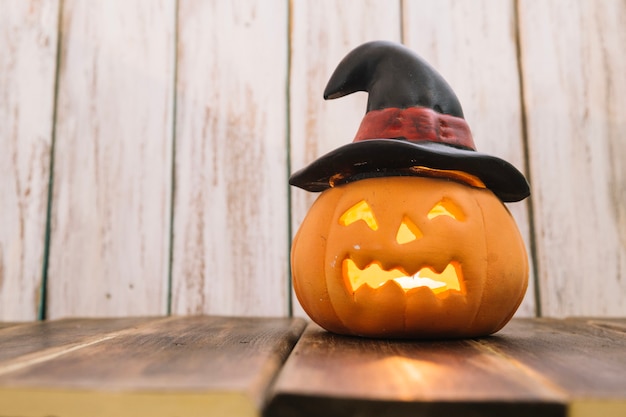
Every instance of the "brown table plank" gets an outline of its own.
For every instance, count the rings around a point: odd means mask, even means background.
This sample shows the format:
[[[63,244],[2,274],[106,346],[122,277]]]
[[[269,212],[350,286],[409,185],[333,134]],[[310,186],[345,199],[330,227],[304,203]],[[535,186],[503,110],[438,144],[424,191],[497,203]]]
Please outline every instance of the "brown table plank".
[[[548,319],[521,319],[513,321],[498,334],[481,342],[556,384],[567,393],[570,415],[581,416],[626,417],[626,319],[568,319],[564,320]]]
[[[559,389],[535,377],[502,355],[473,340],[439,341],[391,341],[344,337],[328,333],[311,324],[304,333],[284,367],[270,396],[270,401],[265,412],[265,417],[326,416],[443,416],[565,416],[564,398]]]
[[[12,367],[20,361],[32,360],[36,358],[46,356],[88,343],[92,343],[112,333],[127,329],[131,329],[141,324],[156,320],[163,320],[163,318],[117,318],[113,319],[68,319],[53,321],[43,321],[20,324],[0,329],[0,374],[8,367]]]
[[[0,331],[7,328],[22,325],[26,325],[30,323],[31,322],[0,322]]]
[[[626,318],[587,318],[585,319],[579,319],[584,321],[588,324],[592,326],[601,327],[623,332],[626,332]]]
[[[177,415],[181,416],[210,415],[221,416],[259,415],[267,388],[294,345],[304,327],[304,321],[296,319],[201,317],[177,318],[145,324],[133,330],[40,363],[0,376],[0,416],[32,416],[55,415],[68,417],[75,416],[133,416],[138,415],[165,416]]]

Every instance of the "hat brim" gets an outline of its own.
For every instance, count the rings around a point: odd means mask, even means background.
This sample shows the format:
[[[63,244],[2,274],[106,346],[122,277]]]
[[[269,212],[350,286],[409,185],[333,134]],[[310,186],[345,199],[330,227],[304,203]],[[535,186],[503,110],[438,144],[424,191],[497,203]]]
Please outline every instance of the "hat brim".
[[[432,142],[412,142],[400,139],[370,139],[344,145],[322,156],[306,167],[294,173],[289,180],[290,184],[312,192],[319,192],[328,189],[332,178],[359,178],[389,175],[397,175],[408,168],[419,166],[437,169],[462,171],[477,177],[499,198],[504,202],[520,201],[530,195],[529,185],[523,174],[508,162],[497,157],[470,150],[456,148],[445,144]]]

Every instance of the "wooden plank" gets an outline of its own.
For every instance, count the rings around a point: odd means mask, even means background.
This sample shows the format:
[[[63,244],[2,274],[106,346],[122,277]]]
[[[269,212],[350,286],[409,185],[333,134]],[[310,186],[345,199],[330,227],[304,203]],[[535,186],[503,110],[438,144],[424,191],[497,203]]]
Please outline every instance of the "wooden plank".
[[[516,39],[516,14],[513,0],[503,1],[484,0],[469,2],[458,0],[433,1],[429,0],[403,0],[403,17],[404,39],[406,45],[413,49],[436,68],[450,84],[456,93],[463,107],[465,117],[471,129],[478,151],[497,156],[509,161],[521,171],[525,172],[525,158]],[[527,201],[507,205],[517,222],[527,247],[531,266],[533,261],[530,249],[531,239]],[[532,268],[526,297],[517,312],[517,316],[535,316],[534,279]]]
[[[49,274],[49,317],[76,316],[163,315],[167,311],[172,148],[175,2],[143,0],[129,3],[121,0],[94,3],[82,0],[68,0],[63,3],[61,56],[57,114]]]
[[[140,326],[131,332],[124,332],[106,340],[29,367],[0,376],[0,401],[3,405],[0,415],[39,416],[43,415],[76,416],[131,416],[140,415],[163,416],[179,415],[192,416],[259,416],[267,387],[292,348],[304,327],[302,319],[274,319],[207,317],[198,316],[175,318]]]
[[[562,416],[565,412],[560,392],[543,383],[500,355],[470,340],[432,341],[394,341],[344,337],[328,333],[311,324],[302,336],[280,374],[271,395],[265,416],[269,417],[292,416],[344,416],[348,415],[371,416],[479,416],[544,416]]]
[[[51,151],[57,40],[58,1],[37,2],[33,1],[3,1],[0,7],[0,112],[0,212],[2,216],[2,225],[0,229],[0,320],[17,320],[26,321],[36,319],[38,315],[45,237],[48,186]]]
[[[597,326],[605,328],[612,329],[618,331],[626,332],[626,318],[595,318],[591,319],[588,319],[587,322],[590,326]]]
[[[588,319],[570,319],[566,320],[546,319],[535,320],[514,320],[495,336],[488,339],[487,343],[493,348],[528,366],[564,389],[573,396],[579,397],[583,396],[605,398],[613,398],[626,400],[626,376],[623,371],[626,367],[626,332],[601,326],[590,325]]]
[[[28,322],[0,322],[0,330],[6,329],[6,328],[18,326],[23,325],[21,326],[28,324]]]
[[[626,56],[623,52],[626,41],[626,4],[622,1],[604,1],[582,0],[575,2],[554,0],[541,2],[519,2],[521,53],[527,126],[536,230],[538,261],[543,313],[547,316],[623,316],[626,312],[626,184],[626,142],[623,137],[624,109],[626,105]]]
[[[176,185],[172,277],[173,286],[172,311],[177,314],[202,313],[229,315],[281,316],[288,313],[288,252],[286,139],[287,27],[287,1],[244,0],[232,2],[209,2],[181,0],[179,4],[178,19],[179,34],[178,43],[176,155]]]
[[[343,57],[360,44],[372,40],[383,39],[400,41],[400,3],[381,0],[354,0],[344,1],[325,0],[313,2],[291,2],[291,62],[289,103],[290,113],[290,153],[292,172],[301,169],[322,155],[353,140],[366,109],[367,94],[358,93],[327,102],[323,101],[323,91],[330,76]],[[295,234],[307,211],[318,195],[292,187],[291,192],[292,229]],[[294,296],[293,310],[295,315],[306,316]]]
[[[120,318],[118,319],[69,319],[50,321],[27,323],[21,325],[4,328],[0,327],[0,347],[0,374],[8,369],[12,369],[21,362],[31,361],[43,356],[49,356],[65,350],[69,347],[79,346],[105,337],[110,333],[133,327],[154,319],[140,318]]]
[[[626,332],[606,327],[590,325],[587,319],[567,320],[543,319],[541,320],[514,320],[498,334],[481,342],[515,362],[519,363],[557,386],[567,394],[570,415],[581,416],[626,416]]]

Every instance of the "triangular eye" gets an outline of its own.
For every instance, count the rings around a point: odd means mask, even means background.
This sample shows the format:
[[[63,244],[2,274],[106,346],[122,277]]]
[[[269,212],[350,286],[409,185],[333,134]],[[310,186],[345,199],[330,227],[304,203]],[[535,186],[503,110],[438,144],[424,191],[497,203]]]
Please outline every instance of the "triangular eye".
[[[397,244],[405,244],[414,241],[423,237],[423,234],[417,225],[405,216],[397,232],[396,238]]]
[[[362,200],[345,211],[339,219],[339,223],[342,225],[347,226],[357,221],[362,220],[373,230],[378,230],[378,225],[372,210],[368,203],[364,200]]]
[[[447,216],[457,220],[462,221],[466,218],[462,210],[453,202],[449,198],[444,198],[436,204],[429,212],[427,216],[429,220],[439,216]]]

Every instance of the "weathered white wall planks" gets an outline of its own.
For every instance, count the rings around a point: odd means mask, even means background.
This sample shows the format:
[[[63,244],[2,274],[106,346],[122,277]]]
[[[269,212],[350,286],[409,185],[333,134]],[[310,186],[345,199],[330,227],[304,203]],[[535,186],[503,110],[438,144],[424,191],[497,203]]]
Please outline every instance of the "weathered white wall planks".
[[[289,304],[288,259],[290,239],[316,195],[287,187],[288,175],[325,153],[352,140],[365,111],[367,97],[363,92],[325,103],[321,93],[340,58],[360,43],[375,39],[401,40],[437,67],[457,92],[480,151],[501,156],[529,174],[533,191],[532,200],[510,205],[538,269],[519,315],[617,315],[626,315],[626,161],[626,75],[626,3],[617,0],[571,1],[483,0],[469,4],[460,0],[327,0],[312,2],[297,0],[160,0],[90,2],[85,0],[37,1],[0,0],[0,316],[0,320],[35,320],[45,265],[48,182],[52,180],[46,317],[205,314],[272,316],[303,313],[296,302]],[[535,300],[534,279],[541,298]]]
[[[0,320],[32,320],[38,316],[44,252],[47,198],[53,122],[55,69],[56,65],[58,2],[14,1],[0,1]]]
[[[173,284],[172,312],[177,314],[284,315],[288,314],[288,221],[286,132],[287,126],[286,92],[288,63],[287,4],[283,1],[246,0],[213,2],[181,0],[179,12],[175,205],[174,209]]]
[[[527,114],[531,175],[534,193],[533,197],[542,309],[544,315],[626,315],[626,141],[624,137],[626,128],[626,1],[580,1],[520,2],[520,24],[521,54],[524,82],[524,101]]]
[[[67,0],[63,2],[61,45],[52,202],[50,256],[48,279],[48,316],[52,318],[66,316],[113,316],[165,314],[167,304],[172,144],[175,2],[146,0],[130,2],[120,0],[101,2]]]

